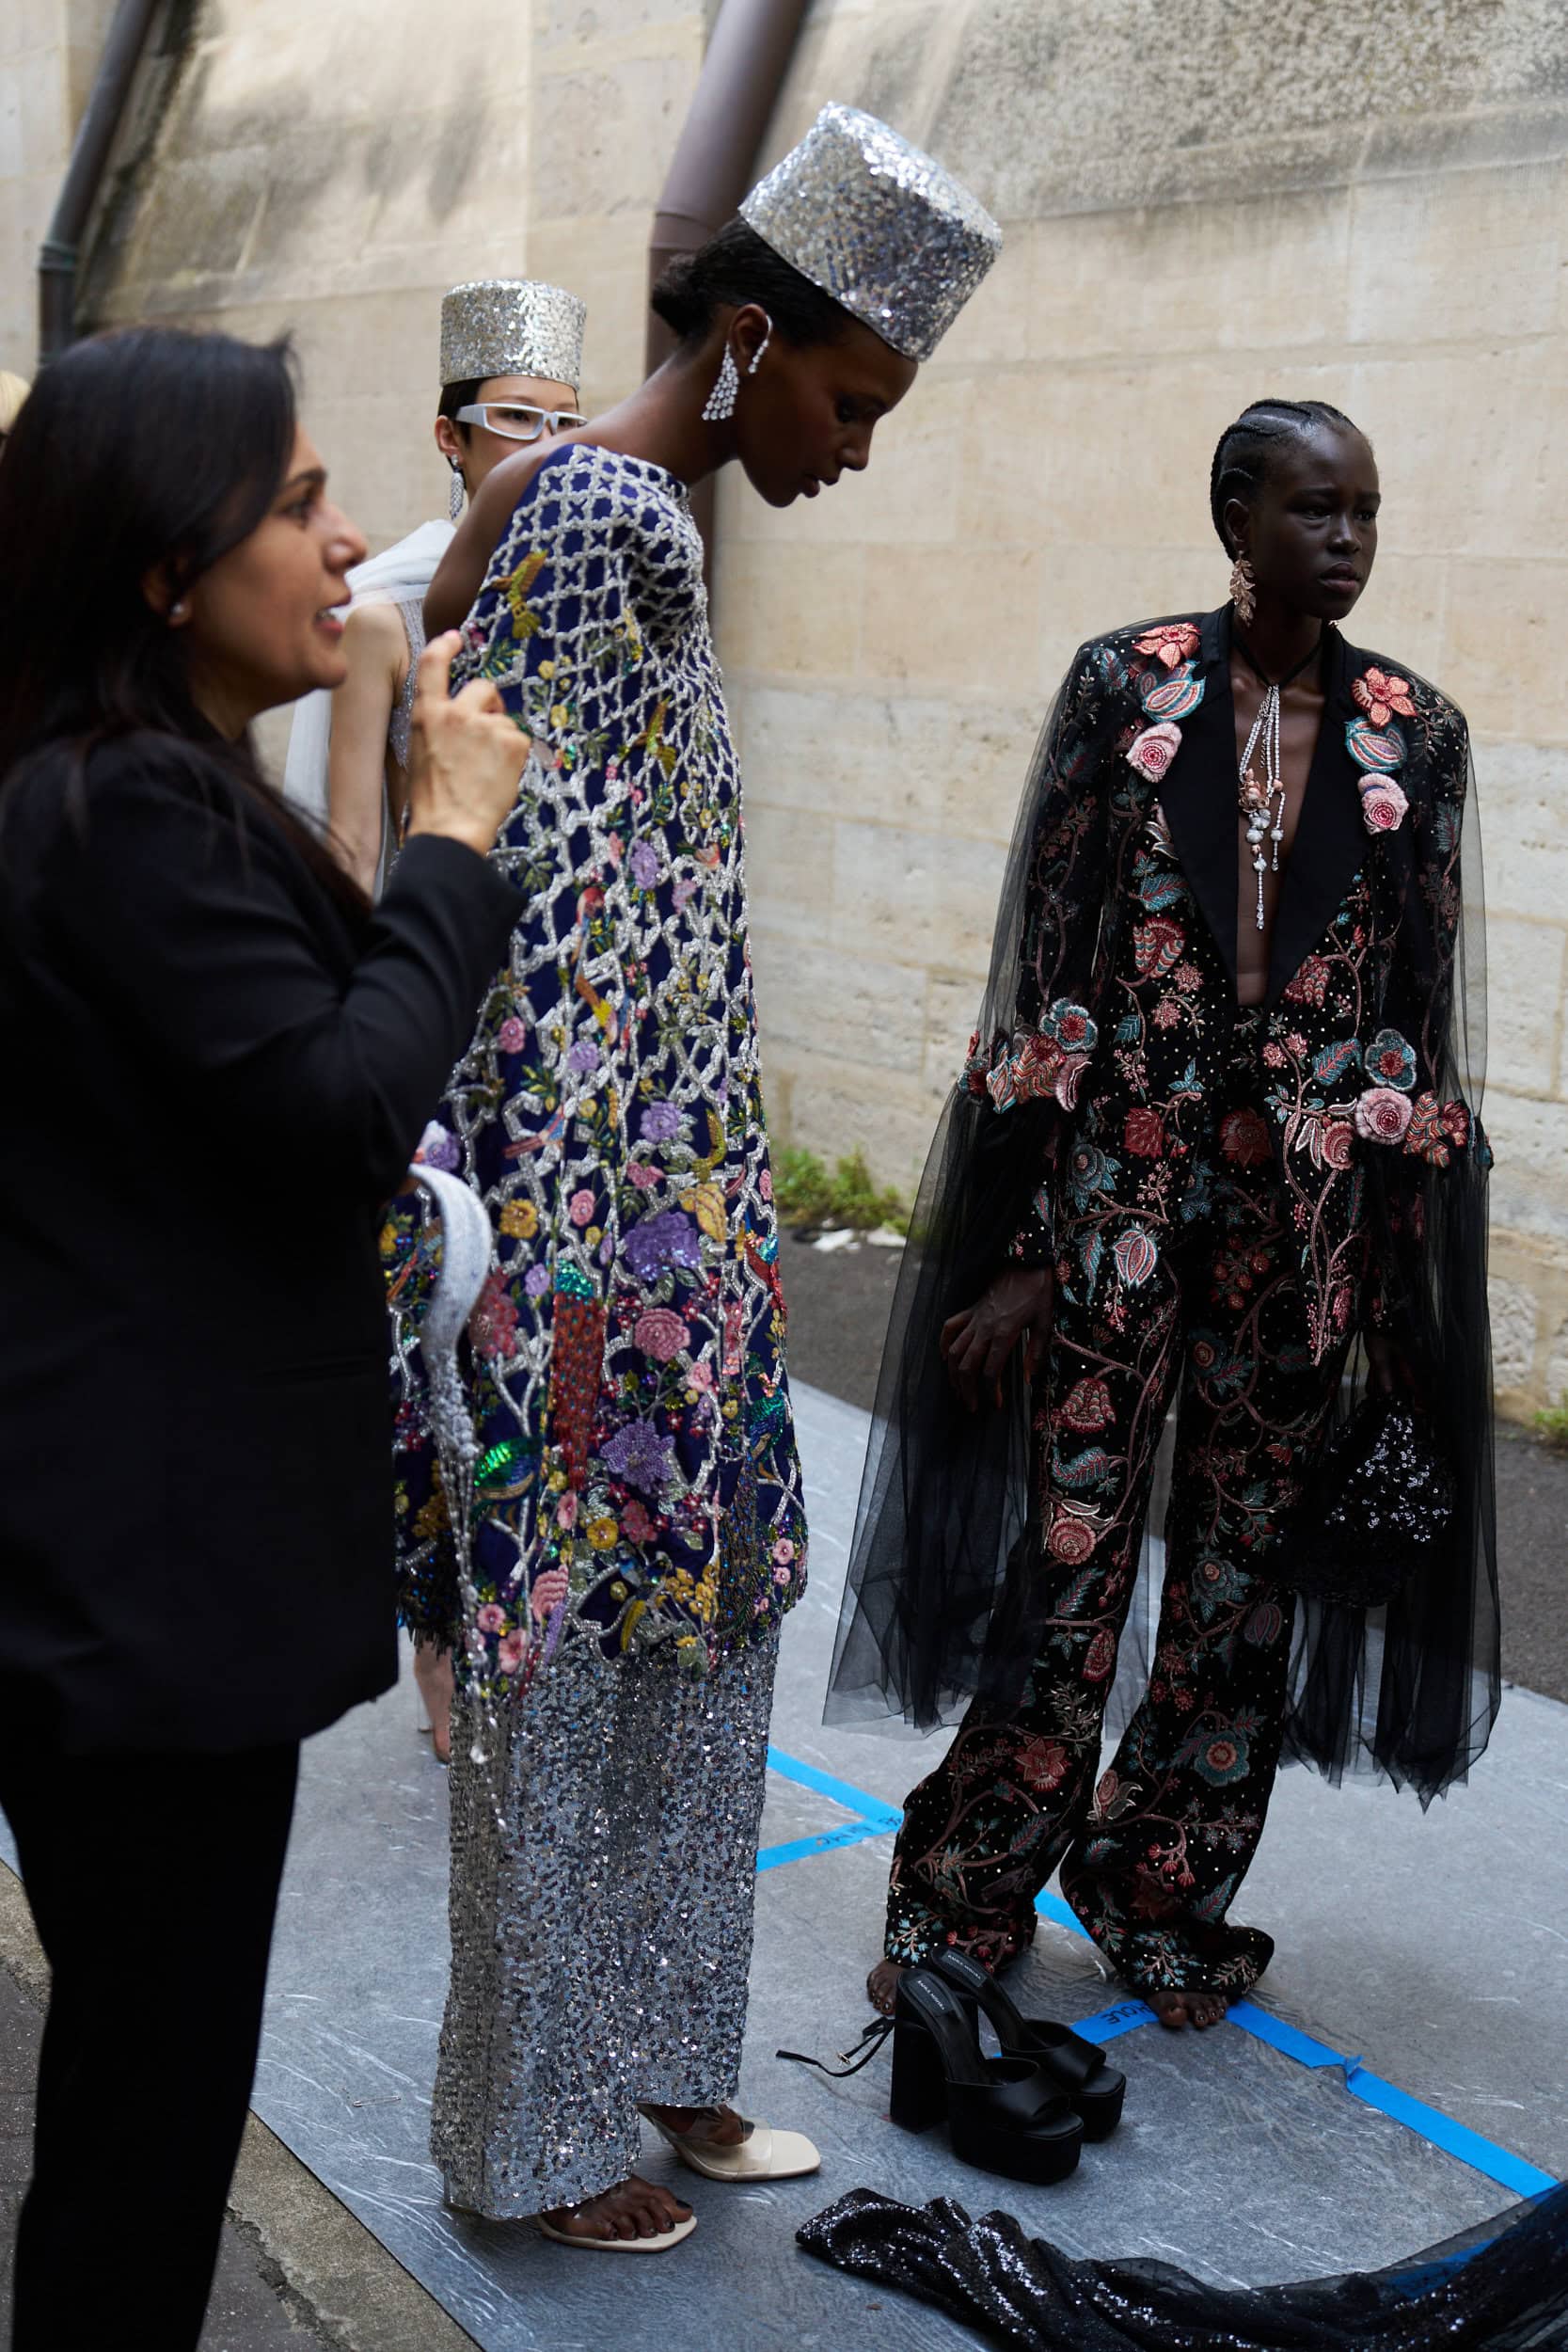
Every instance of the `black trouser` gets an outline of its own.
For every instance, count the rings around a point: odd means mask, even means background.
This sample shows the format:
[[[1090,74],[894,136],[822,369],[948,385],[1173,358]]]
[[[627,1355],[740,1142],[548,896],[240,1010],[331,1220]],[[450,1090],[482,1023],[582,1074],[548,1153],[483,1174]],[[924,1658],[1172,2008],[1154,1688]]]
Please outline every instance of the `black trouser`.
[[[15,2262],[13,2352],[74,2352],[140,2339],[163,2352],[194,2352],[201,2328],[254,2073],[271,1932],[294,1798],[299,1749],[293,1743],[226,1756],[191,1754],[62,1758],[0,1732],[0,1800],[16,1836],[26,1891],[53,1978],[40,2065],[33,2179],[19,2222]]]

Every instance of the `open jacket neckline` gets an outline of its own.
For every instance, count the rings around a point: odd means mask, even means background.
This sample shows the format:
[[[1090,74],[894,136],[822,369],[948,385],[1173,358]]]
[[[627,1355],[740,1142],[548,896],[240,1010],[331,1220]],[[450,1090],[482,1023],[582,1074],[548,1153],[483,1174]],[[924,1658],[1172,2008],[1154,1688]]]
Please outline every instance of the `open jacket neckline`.
[[[1271,941],[1265,1008],[1273,1008],[1342,902],[1369,850],[1354,765],[1345,741],[1345,726],[1355,715],[1350,686],[1363,660],[1330,623],[1324,632],[1323,716]],[[1237,986],[1240,878],[1237,824],[1235,723],[1230,675],[1231,609],[1228,604],[1197,618],[1204,698],[1181,724],[1182,745],[1159,787],[1159,797],[1180,862],[1215,941],[1233,992]]]

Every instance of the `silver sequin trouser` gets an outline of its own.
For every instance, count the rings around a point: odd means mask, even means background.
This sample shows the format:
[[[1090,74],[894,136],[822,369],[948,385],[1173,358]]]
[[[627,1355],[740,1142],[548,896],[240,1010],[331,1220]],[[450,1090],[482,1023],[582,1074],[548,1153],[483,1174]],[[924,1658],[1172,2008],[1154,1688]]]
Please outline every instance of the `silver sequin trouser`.
[[[778,1635],[696,1680],[679,1673],[673,1644],[611,1663],[585,1644],[556,1655],[508,1725],[504,1772],[471,1759],[476,1718],[460,1699],[454,1709],[451,1748],[451,1971],[434,2100],[432,2152],[453,2202],[493,2218],[515,2218],[578,2202],[635,2172],[641,2148],[637,2101],[699,2106],[729,2101],[738,2082],[753,1926],[755,1866]],[[505,1846],[497,1827],[495,1794],[515,1835]]]

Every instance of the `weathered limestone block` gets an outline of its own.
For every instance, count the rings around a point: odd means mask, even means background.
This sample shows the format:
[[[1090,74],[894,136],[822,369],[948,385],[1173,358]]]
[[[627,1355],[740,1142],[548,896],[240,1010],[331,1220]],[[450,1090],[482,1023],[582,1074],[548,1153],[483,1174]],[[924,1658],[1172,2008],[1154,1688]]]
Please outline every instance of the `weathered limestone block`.
[[[1505,1084],[1512,1091],[1549,1098],[1560,1092],[1562,1035],[1565,1002],[1564,968],[1568,941],[1568,907],[1562,907],[1552,921],[1490,914],[1486,935],[1489,1032]]]
[[[1495,1383],[1498,1389],[1523,1391],[1531,1388],[1535,1374],[1537,1333],[1537,1308],[1534,1291],[1520,1282],[1494,1278],[1489,1286]]]
[[[1494,1226],[1520,1236],[1544,1237],[1560,1245],[1568,1245],[1568,1191],[1562,1176],[1568,1166],[1568,1104],[1528,1099],[1489,1085],[1483,1115],[1497,1162],[1490,1187]]]
[[[768,1054],[778,1045],[800,1048],[845,1069],[917,1076],[921,1073],[926,981],[924,969],[820,946],[760,929],[753,933],[753,960]]]

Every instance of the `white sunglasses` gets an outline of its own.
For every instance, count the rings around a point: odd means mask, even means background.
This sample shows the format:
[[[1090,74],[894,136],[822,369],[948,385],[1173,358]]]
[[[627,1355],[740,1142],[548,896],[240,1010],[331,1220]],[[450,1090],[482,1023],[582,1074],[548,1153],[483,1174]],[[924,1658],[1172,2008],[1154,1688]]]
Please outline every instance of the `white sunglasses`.
[[[501,437],[531,443],[546,434],[581,426],[587,421],[583,415],[569,409],[550,410],[506,401],[466,405],[457,410],[454,421],[481,425]]]

